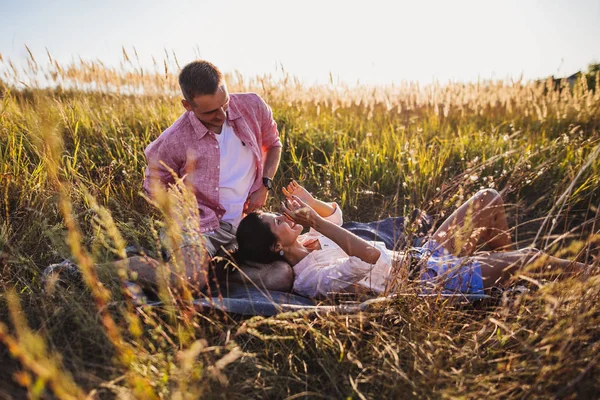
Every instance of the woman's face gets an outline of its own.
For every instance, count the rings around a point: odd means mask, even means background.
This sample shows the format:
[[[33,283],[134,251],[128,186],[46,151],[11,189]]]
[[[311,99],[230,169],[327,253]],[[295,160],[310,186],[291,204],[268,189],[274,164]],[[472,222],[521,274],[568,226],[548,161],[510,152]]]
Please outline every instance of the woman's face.
[[[285,247],[293,244],[301,233],[303,228],[302,225],[297,224],[286,217],[284,215],[272,213],[261,213],[261,219],[268,224],[278,243]]]

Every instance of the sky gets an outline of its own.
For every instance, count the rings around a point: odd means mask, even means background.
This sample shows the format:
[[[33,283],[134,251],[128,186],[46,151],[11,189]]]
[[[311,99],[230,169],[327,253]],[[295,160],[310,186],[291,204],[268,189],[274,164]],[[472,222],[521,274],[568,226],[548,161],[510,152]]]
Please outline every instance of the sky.
[[[88,60],[101,60],[104,64],[118,66],[122,59],[122,46],[129,51],[135,47],[143,67],[152,68],[152,56],[161,63],[166,51],[177,55],[180,66],[197,58],[207,59],[226,72],[238,71],[247,77],[284,70],[308,84],[329,82],[330,78],[347,83],[384,84],[406,81],[470,82],[486,79],[537,79],[552,75],[567,76],[586,67],[592,61],[600,62],[600,0],[504,0],[500,1],[430,0],[361,0],[305,0],[301,1],[243,0],[181,1],[135,0],[0,0],[0,52],[5,59],[22,62],[27,56],[26,44],[38,60],[46,58],[46,49],[62,64],[79,57]]]

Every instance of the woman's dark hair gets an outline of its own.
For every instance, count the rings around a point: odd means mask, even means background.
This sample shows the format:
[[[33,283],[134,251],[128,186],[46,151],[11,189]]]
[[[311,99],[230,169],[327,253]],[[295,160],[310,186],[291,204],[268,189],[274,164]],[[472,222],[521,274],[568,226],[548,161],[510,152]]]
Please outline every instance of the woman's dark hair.
[[[181,71],[179,75],[179,84],[185,99],[189,102],[193,102],[194,97],[201,95],[211,95],[216,93],[217,89],[222,82],[222,74],[217,67],[208,61],[200,60],[187,64]]]
[[[270,263],[282,259],[279,253],[273,251],[272,248],[277,242],[277,238],[272,232],[268,224],[261,219],[260,212],[252,212],[245,217],[240,223],[237,229],[236,237],[238,244],[238,250],[236,254],[236,260],[243,262],[244,260],[262,263]]]

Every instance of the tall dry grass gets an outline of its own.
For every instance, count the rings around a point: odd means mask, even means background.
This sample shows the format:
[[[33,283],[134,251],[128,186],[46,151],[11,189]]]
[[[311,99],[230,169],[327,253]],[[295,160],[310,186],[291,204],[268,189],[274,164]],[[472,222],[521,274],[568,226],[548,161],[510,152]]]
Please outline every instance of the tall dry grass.
[[[599,371],[600,280],[596,271],[587,281],[550,282],[527,272],[531,292],[496,304],[466,306],[439,299],[424,300],[411,294],[353,315],[288,313],[271,318],[247,318],[199,312],[188,306],[186,288],[164,282],[159,292],[165,308],[138,307],[129,300],[123,280],[132,278],[127,271],[96,267],[124,256],[124,247],[130,242],[157,251],[158,233],[174,212],[167,198],[156,208],[140,195],[145,163],[143,149],[181,114],[175,75],[179,66],[174,55],[156,65],[155,71],[142,71],[136,56],[125,51],[121,68],[110,68],[98,61],[60,65],[49,55],[45,61],[30,59],[24,70],[3,59],[0,113],[0,253],[2,302],[0,307],[4,392],[41,398],[117,397],[121,398],[284,397],[424,398],[591,397],[600,390]],[[599,245],[600,173],[599,151],[600,91],[582,80],[572,87],[565,83],[482,82],[477,84],[419,85],[410,83],[383,87],[328,85],[307,88],[291,76],[246,78],[238,74],[226,77],[230,91],[255,91],[265,98],[274,111],[285,151],[276,181],[279,186],[294,176],[319,197],[339,200],[347,219],[367,221],[424,208],[439,221],[481,187],[497,188],[507,202],[514,238],[521,247],[534,243],[548,252],[598,266]],[[72,256],[80,266],[86,285],[82,288],[43,287],[39,274],[45,265]]]

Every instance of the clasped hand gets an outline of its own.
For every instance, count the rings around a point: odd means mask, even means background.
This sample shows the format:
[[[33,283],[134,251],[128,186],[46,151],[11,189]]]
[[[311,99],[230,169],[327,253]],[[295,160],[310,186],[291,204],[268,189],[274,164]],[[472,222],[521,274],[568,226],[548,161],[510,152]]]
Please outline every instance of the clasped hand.
[[[283,213],[293,221],[306,227],[314,227],[314,224],[320,217],[316,211],[312,207],[314,200],[313,196],[301,185],[296,180],[292,180],[287,186],[282,188],[282,192],[286,197],[286,201],[281,203]]]
[[[306,227],[310,227],[315,228],[317,223],[321,218],[314,209],[294,195],[282,202],[281,201],[282,210],[285,215],[293,221]]]

